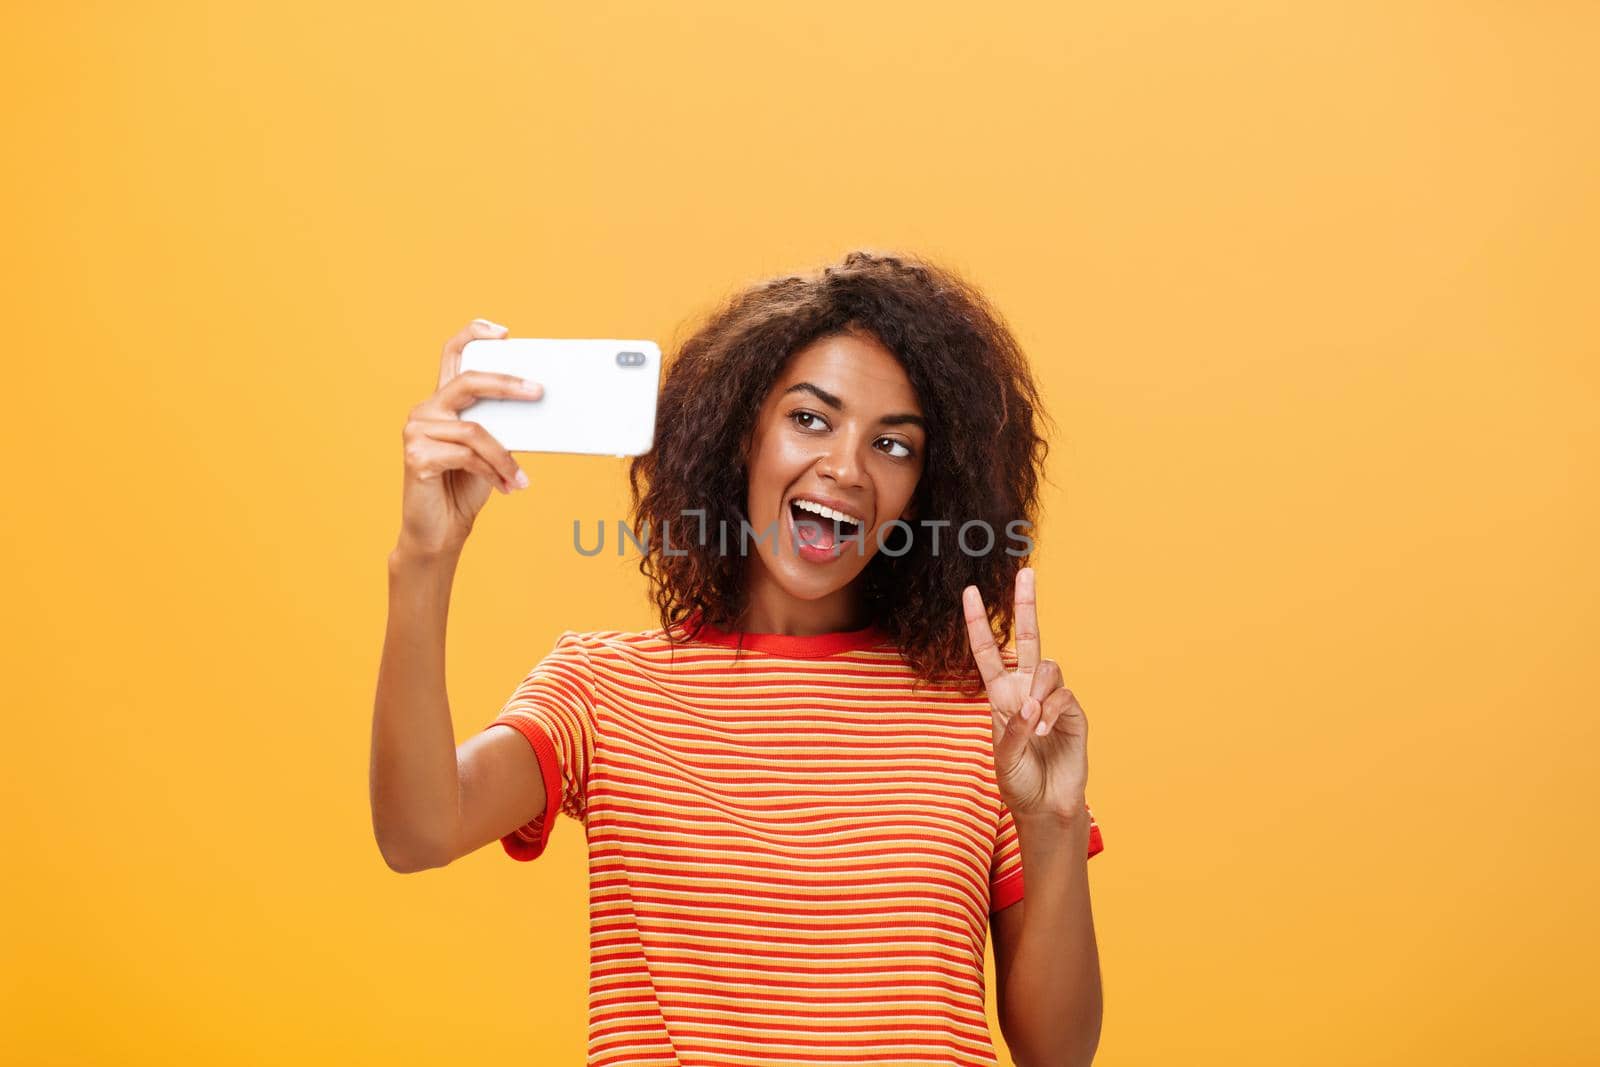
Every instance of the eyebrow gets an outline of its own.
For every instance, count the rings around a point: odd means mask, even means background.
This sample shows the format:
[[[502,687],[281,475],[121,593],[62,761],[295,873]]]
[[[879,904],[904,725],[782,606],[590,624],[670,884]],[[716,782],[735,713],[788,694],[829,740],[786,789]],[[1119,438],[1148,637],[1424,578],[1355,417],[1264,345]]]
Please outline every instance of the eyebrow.
[[[834,395],[809,382],[799,382],[786,389],[782,395],[797,392],[808,392],[814,395],[824,403],[841,412],[845,411],[845,406],[841,399]],[[922,416],[911,413],[897,413],[882,417],[879,421],[883,425],[893,426],[914,424],[926,432],[926,422]]]

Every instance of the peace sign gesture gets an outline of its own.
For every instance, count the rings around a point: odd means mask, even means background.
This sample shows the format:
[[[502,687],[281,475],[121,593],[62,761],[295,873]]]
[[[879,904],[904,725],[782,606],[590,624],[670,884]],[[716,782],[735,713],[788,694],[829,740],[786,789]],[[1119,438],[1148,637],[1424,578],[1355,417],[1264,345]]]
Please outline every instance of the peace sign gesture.
[[[982,677],[991,706],[996,774],[1001,795],[1014,818],[1039,815],[1070,819],[1079,818],[1085,809],[1086,765],[1086,719],[1072,692],[1064,687],[1061,670],[1055,660],[1041,659],[1033,568],[1025,566],[1017,575],[1014,596],[1017,669],[1006,669],[978,589],[968,585],[963,591],[963,604],[970,649]]]

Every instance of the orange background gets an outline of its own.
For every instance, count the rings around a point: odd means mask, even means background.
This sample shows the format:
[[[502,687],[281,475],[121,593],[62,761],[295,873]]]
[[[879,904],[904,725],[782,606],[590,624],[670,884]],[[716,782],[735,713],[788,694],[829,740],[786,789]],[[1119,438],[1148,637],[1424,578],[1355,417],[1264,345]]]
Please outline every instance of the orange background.
[[[413,877],[388,871],[370,833],[367,750],[408,408],[432,392],[441,342],[474,315],[505,322],[516,335],[656,337],[667,347],[735,286],[866,247],[926,252],[976,279],[1015,325],[1060,424],[1038,554],[1043,635],[1091,720],[1091,796],[1107,845],[1090,870],[1106,987],[1104,1066],[1592,1063],[1596,898],[1597,478],[1598,8],[1584,4],[749,5],[36,4],[9,20],[3,58],[10,403],[5,404],[7,610],[4,973],[8,1055],[27,1063],[581,1063],[587,945],[582,833],[564,818],[540,862],[518,865],[493,848]],[[621,460],[522,455],[533,489],[489,501],[459,570],[449,637],[449,687],[458,738],[482,728],[561,630],[651,625],[636,560],[576,555],[570,523],[624,513]]]

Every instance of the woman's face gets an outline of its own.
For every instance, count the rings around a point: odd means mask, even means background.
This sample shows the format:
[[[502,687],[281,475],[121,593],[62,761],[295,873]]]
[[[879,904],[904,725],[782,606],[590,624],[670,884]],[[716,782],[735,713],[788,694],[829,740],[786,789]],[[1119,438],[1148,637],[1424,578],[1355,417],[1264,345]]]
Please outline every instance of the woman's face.
[[[921,404],[898,359],[878,340],[866,334],[849,333],[819,339],[793,355],[761,406],[749,445],[746,511],[754,528],[749,568],[752,593],[774,586],[791,597],[810,602],[839,594],[861,574],[882,540],[892,548],[903,542],[904,532],[884,529],[892,520],[910,518],[907,511],[922,472],[927,441]]]

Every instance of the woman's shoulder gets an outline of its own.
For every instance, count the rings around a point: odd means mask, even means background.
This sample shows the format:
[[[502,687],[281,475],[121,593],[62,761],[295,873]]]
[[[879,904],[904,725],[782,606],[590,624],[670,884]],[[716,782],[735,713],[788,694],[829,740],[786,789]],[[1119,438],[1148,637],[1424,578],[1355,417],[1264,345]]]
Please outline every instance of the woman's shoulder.
[[[616,629],[577,630],[570,629],[562,631],[557,640],[557,645],[576,645],[588,651],[650,647],[667,644],[667,631],[659,626],[641,629],[624,630]]]

